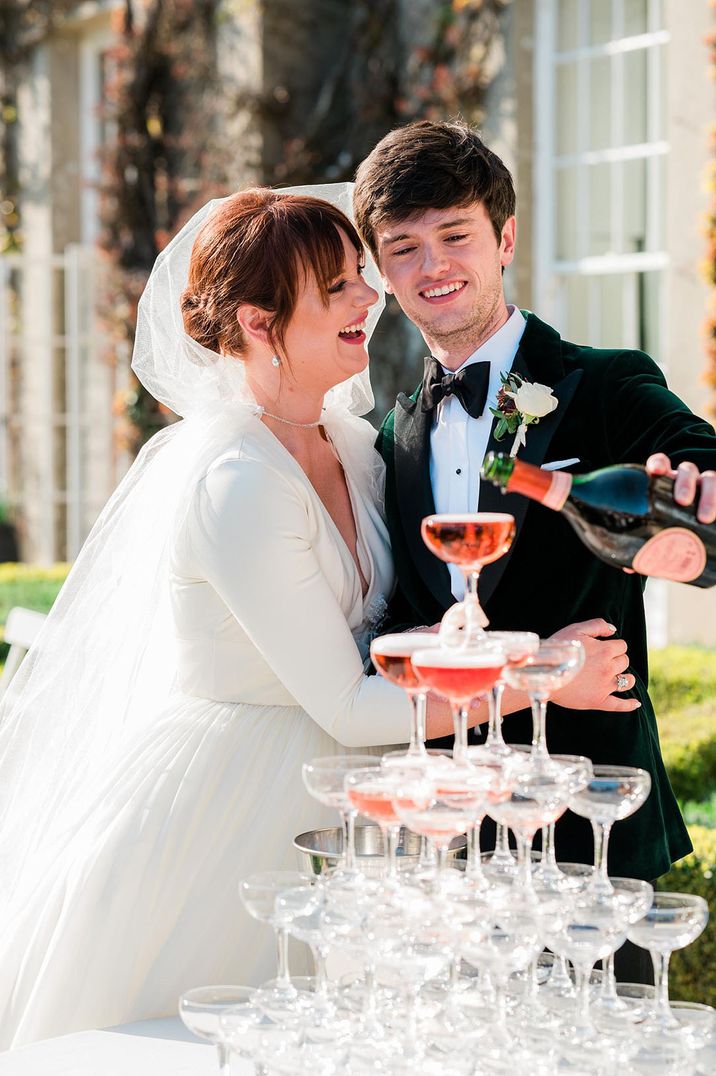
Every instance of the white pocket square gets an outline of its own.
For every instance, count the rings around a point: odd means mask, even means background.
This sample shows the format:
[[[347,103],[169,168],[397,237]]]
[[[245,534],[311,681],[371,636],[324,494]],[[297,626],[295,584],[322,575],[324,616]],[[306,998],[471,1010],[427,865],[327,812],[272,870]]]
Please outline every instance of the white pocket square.
[[[540,469],[551,470],[563,469],[580,462],[579,458],[576,457],[542,464]]]

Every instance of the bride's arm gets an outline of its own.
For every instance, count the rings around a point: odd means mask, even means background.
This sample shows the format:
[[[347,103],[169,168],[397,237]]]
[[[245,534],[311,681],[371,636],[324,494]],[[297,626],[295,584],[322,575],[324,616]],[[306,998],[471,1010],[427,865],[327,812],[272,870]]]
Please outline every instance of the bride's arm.
[[[227,460],[214,467],[199,487],[187,535],[195,570],[215,589],[282,684],[305,711],[334,738],[346,746],[404,743],[409,739],[410,706],[404,691],[379,677],[364,675],[361,657],[344,616],[315,553],[315,538],[320,524],[307,490],[259,460]]]

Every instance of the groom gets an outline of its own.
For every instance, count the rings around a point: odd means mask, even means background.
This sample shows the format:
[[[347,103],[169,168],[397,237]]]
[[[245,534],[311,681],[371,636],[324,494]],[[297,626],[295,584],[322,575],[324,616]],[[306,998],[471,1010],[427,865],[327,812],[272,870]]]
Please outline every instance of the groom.
[[[503,163],[466,124],[424,122],[411,124],[387,135],[359,167],[354,198],[357,224],[380,267],[385,285],[421,332],[431,353],[422,383],[410,397],[401,393],[383,424],[377,443],[387,465],[386,509],[400,585],[390,613],[395,624],[433,625],[461,594],[459,578],[427,550],[420,537],[420,520],[433,512],[509,511],[518,526],[512,550],[481,573],[480,598],[493,629],[534,630],[543,638],[572,622],[604,617],[628,645],[630,693],[642,706],[627,713],[624,696],[611,696],[602,710],[569,709],[551,704],[547,729],[551,752],[586,755],[596,763],[645,767],[652,776],[652,793],[640,810],[613,828],[608,865],[612,875],[656,879],[692,847],[664,768],[654,711],[647,692],[647,652],[642,577],[606,565],[590,553],[561,515],[516,495],[505,495],[478,475],[486,450],[510,452],[511,439],[498,443],[489,407],[495,406],[502,370],[551,388],[558,406],[528,430],[520,458],[539,466],[559,466],[576,474],[623,462],[646,463],[655,474],[678,465],[675,500],[690,504],[700,491],[699,515],[706,523],[716,519],[716,475],[698,472],[716,468],[716,434],[669,391],[657,365],[641,351],[595,350],[570,343],[532,313],[506,305],[501,274],[514,257],[515,199],[512,178]],[[592,862],[593,843],[589,823],[568,812],[556,829],[559,860]],[[507,718],[508,740],[530,743],[532,721],[526,709]],[[618,676],[612,690],[623,692],[625,680]]]

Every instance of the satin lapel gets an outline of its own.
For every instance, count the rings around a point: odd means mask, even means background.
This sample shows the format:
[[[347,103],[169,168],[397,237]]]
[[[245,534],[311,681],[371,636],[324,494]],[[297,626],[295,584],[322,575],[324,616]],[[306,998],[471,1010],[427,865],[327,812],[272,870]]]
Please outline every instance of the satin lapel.
[[[454,603],[447,566],[431,553],[422,540],[420,529],[422,518],[435,512],[429,466],[431,413],[422,412],[419,403],[401,392],[396,401],[394,424],[394,446],[396,491],[399,514],[409,551],[418,572],[436,599],[446,608]]]
[[[478,510],[482,512],[507,512],[515,517],[516,537],[510,550],[503,556],[484,569],[480,577],[480,599],[483,604],[489,600],[503,575],[518,542],[525,515],[531,503],[529,499],[517,494],[503,494],[501,490],[490,482],[481,479]],[[559,402],[554,412],[528,428],[526,443],[519,453],[519,458],[540,467],[544,461],[552,438],[567,410],[583,372],[577,369],[551,386]],[[495,438],[494,433],[497,422],[495,418],[485,452],[509,452],[513,438],[508,434],[499,443]],[[535,380],[528,369],[524,355],[519,349],[510,371],[518,373],[529,381]]]

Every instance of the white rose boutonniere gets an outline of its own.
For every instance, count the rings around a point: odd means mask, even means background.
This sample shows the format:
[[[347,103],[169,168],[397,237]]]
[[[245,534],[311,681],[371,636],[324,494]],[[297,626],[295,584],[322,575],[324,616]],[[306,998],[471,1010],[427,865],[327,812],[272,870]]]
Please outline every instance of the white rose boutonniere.
[[[495,438],[499,441],[507,432],[516,434],[510,453],[513,458],[526,442],[527,427],[554,411],[558,405],[558,400],[549,386],[527,382],[517,373],[501,374],[502,387],[497,394],[497,408],[490,408],[491,413],[499,420],[495,432]]]

